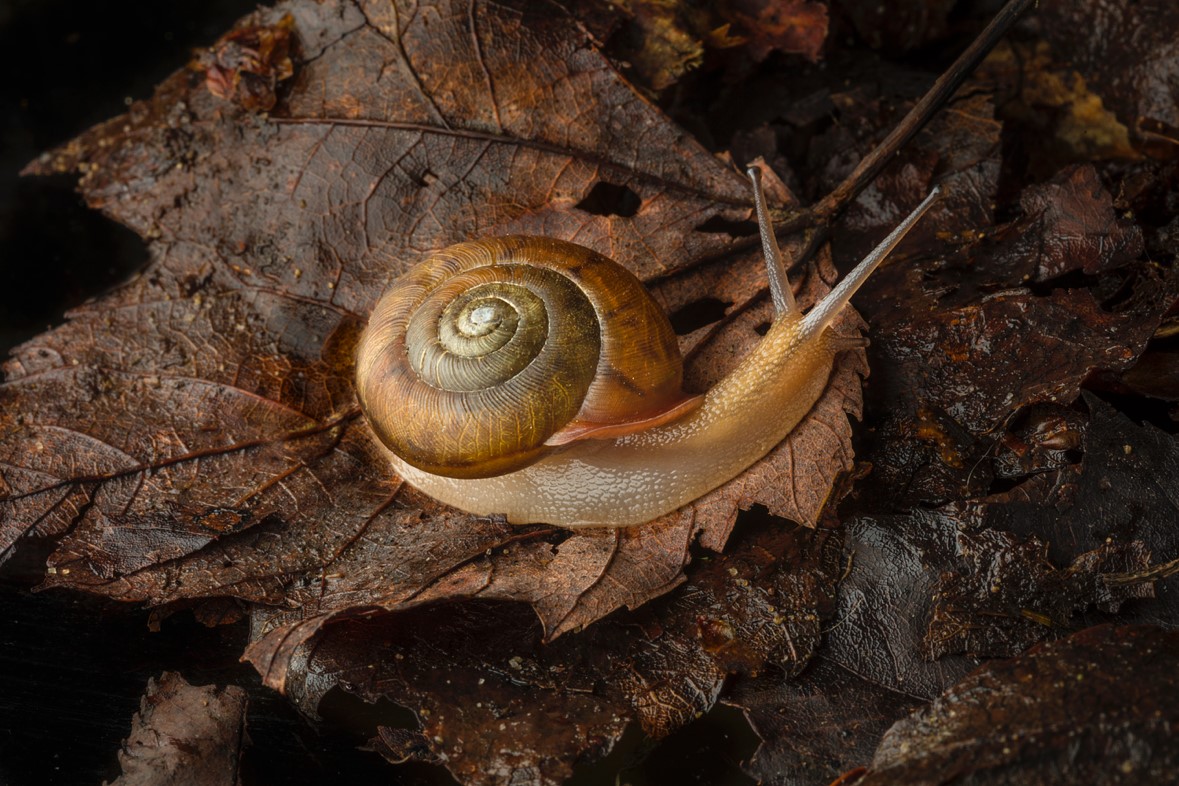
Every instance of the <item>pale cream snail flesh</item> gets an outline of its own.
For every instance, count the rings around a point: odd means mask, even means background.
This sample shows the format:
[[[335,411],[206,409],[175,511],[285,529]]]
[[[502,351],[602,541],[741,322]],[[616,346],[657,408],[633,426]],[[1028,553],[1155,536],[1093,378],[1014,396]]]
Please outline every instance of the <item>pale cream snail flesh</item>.
[[[682,364],[667,317],[631,272],[593,251],[568,242],[532,237],[500,237],[457,244],[435,254],[397,279],[376,305],[358,347],[356,384],[361,407],[400,477],[440,502],[479,515],[503,515],[513,524],[545,523],[566,527],[621,527],[642,524],[685,505],[738,475],[780,443],[806,415],[826,387],[837,353],[866,343],[861,337],[832,336],[829,326],[861,285],[935,201],[937,188],[825,297],[804,315],[796,305],[768,216],[760,181],[750,170],[775,313],[769,332],[731,373],[701,396],[681,392]]]

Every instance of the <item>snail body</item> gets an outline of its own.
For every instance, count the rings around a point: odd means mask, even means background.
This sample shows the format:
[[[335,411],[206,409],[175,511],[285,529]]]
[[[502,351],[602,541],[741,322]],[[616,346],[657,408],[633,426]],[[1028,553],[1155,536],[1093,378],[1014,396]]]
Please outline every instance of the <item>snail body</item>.
[[[826,386],[838,352],[865,344],[863,338],[834,336],[828,328],[856,290],[933,202],[936,191],[814,308],[803,316],[794,301],[767,216],[760,183],[755,178],[755,196],[776,313],[768,333],[733,371],[700,397],[681,392],[682,364],[669,321],[638,280],[621,266],[581,246],[545,238],[507,237],[463,243],[441,251],[399,279],[376,305],[357,352],[357,389],[363,411],[389,452],[392,466],[406,481],[443,503],[480,515],[504,515],[511,524],[548,523],[570,528],[635,526],[677,509],[731,479],[768,453],[805,417]],[[499,378],[490,368],[497,354],[505,354],[507,374]]]

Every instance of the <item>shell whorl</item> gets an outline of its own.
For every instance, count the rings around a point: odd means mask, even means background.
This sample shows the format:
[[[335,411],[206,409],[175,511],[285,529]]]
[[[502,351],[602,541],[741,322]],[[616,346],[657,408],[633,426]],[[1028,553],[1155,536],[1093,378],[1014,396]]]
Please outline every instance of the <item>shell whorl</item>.
[[[633,274],[601,255],[572,243],[545,238],[505,237],[461,243],[436,253],[398,279],[376,305],[358,348],[357,389],[362,407],[381,441],[403,460],[429,473],[462,478],[495,476],[529,465],[561,442],[657,417],[682,406],[682,362],[667,318]]]

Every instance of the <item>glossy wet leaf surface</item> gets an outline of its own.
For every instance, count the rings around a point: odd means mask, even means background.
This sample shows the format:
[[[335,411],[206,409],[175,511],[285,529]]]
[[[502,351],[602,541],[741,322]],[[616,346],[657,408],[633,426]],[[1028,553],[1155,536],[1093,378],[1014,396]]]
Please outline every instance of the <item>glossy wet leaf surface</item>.
[[[1097,626],[1060,642],[1039,646],[1011,660],[991,662],[926,707],[893,726],[886,734],[861,784],[936,783],[1011,784],[1043,779],[1053,782],[1128,783],[1162,783],[1174,778],[1179,725],[1175,709],[1179,633],[1150,626]]]
[[[762,155],[779,214],[822,198],[894,125],[946,62],[900,65],[887,58],[931,46],[958,51],[949,8],[873,4],[780,2],[726,3],[707,19],[653,3],[566,12],[554,4],[412,4],[296,0],[257,12],[159,87],[155,97],[34,162],[31,173],[73,172],[86,201],[144,237],[151,261],[137,277],[71,313],[66,323],[13,350],[0,391],[0,546],[19,565],[44,561],[44,586],[194,614],[208,624],[250,623],[249,663],[312,717],[341,692],[406,708],[410,716],[371,723],[365,740],[387,760],[440,764],[463,783],[558,783],[621,743],[628,728],[662,739],[723,701],[741,710],[763,742],[744,768],[765,783],[818,784],[870,764],[868,779],[944,777],[945,748],[1006,702],[1032,702],[1060,731],[1001,755],[984,739],[953,775],[962,782],[1010,782],[1042,772],[1116,783],[1121,762],[1052,759],[1068,725],[1115,748],[1142,731],[1162,745],[1173,732],[1131,712],[1116,723],[1095,722],[1109,696],[1169,689],[1161,672],[1133,667],[1172,635],[1150,627],[1083,629],[1107,621],[1175,626],[1177,430],[1171,387],[1179,192],[1163,40],[1148,36],[1136,52],[1098,41],[1093,30],[1162,29],[1174,11],[1122,3],[1045,4],[847,209],[812,259],[792,274],[804,305],[814,301],[938,182],[945,195],[861,294],[836,331],[847,336],[867,326],[871,347],[843,355],[819,404],[786,441],[742,475],[684,509],[639,529],[571,534],[545,525],[519,528],[445,508],[397,479],[357,407],[351,381],[354,346],[372,303],[396,276],[428,251],[475,236],[533,232],[579,241],[625,263],[645,281],[680,329],[690,390],[707,390],[756,343],[772,317],[742,164]],[[1093,697],[1012,678],[1023,669],[1065,673],[1089,657],[1105,687]],[[927,730],[951,704],[967,715],[941,737]],[[1135,754],[1125,760],[1147,772],[1168,760]],[[1013,717],[991,735],[1032,735]],[[782,239],[791,257],[808,247],[802,235]]]

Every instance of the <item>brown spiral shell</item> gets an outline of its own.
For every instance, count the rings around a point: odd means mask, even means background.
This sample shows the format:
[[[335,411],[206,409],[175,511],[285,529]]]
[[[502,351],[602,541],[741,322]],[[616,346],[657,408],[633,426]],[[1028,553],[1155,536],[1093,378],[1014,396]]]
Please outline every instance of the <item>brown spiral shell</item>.
[[[673,330],[663,312],[634,275],[610,259],[580,245],[548,238],[512,236],[461,243],[437,252],[396,280],[375,306],[358,348],[356,385],[361,406],[383,444],[408,463],[432,474],[463,478],[486,477],[507,473],[532,463],[556,445],[589,436],[618,435],[677,417],[698,401],[681,393],[682,365]]]

